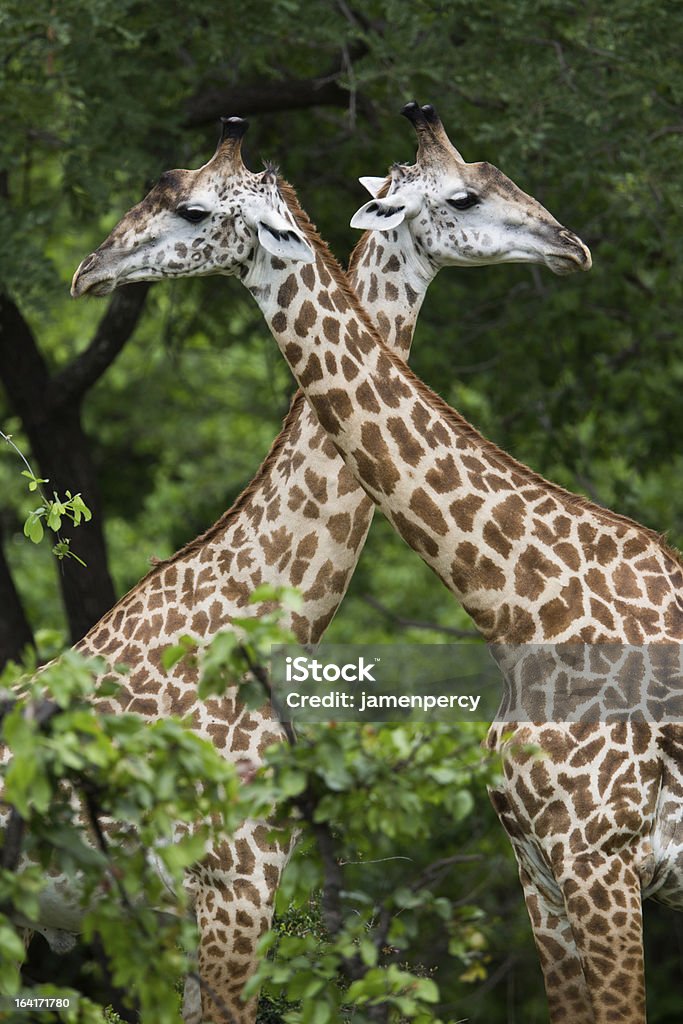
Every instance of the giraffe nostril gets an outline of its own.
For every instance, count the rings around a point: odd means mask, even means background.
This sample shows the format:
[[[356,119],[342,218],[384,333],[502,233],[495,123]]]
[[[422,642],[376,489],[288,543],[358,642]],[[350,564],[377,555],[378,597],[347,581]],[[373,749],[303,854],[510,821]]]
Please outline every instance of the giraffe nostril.
[[[580,238],[572,232],[566,229],[560,230],[560,237],[564,240],[569,244],[574,245],[581,245]]]
[[[83,260],[80,266],[80,273],[86,272],[92,265],[95,261],[96,257],[96,253],[92,253]]]
[[[80,296],[93,287],[93,278],[98,278],[98,266],[100,262],[100,249],[87,256],[81,263],[76,270],[72,280],[71,289],[71,294],[74,298]]]

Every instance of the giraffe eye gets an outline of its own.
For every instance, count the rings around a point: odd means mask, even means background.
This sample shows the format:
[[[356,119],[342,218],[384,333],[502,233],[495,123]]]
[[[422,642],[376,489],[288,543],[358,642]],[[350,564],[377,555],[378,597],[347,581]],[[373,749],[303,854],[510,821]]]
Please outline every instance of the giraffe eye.
[[[198,223],[205,219],[209,215],[209,211],[197,206],[184,206],[176,209],[176,214],[192,224]]]
[[[480,201],[479,196],[472,192],[467,191],[447,200],[448,204],[459,210],[465,210],[477,205]]]

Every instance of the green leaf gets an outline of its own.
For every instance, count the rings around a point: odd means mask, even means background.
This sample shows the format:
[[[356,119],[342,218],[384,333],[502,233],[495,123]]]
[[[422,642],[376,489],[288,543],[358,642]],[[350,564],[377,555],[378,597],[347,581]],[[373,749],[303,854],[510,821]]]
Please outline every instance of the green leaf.
[[[172,873],[180,879],[184,870],[204,857],[206,852],[207,838],[206,833],[203,832],[187,836],[168,845],[156,848],[156,853]]]
[[[34,492],[38,489],[40,484],[46,483],[50,482],[47,479],[36,477],[31,470],[22,470],[20,474],[29,480],[29,484],[28,488],[30,492]]]
[[[44,534],[44,530],[40,518],[43,510],[41,509],[30,513],[26,518],[23,529],[24,535],[28,538],[35,544],[39,544],[43,538]]]
[[[378,951],[376,945],[369,939],[365,938],[360,941],[360,955],[363,962],[366,966],[373,967],[377,964],[378,958]]]
[[[9,961],[22,962],[25,955],[24,943],[7,918],[2,918],[0,921],[0,960],[4,958]]]
[[[176,644],[165,648],[161,655],[161,662],[164,669],[167,672],[183,659],[196,653],[199,646],[198,640],[190,635],[182,635]]]
[[[55,502],[49,504],[46,522],[47,525],[53,532],[58,533],[61,527],[63,509],[64,508]]]
[[[282,773],[279,779],[280,789],[283,797],[294,797],[299,795],[306,789],[307,783],[307,777],[304,772],[294,769],[289,769]]]

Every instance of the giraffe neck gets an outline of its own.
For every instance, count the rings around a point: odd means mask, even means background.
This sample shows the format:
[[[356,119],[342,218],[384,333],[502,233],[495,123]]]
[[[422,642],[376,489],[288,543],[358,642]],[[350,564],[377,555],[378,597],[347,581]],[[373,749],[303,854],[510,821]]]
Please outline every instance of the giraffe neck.
[[[240,576],[240,593],[246,593],[258,582],[295,586],[303,596],[302,608],[288,612],[284,621],[302,643],[318,643],[342,602],[361,553],[373,517],[374,507],[339,455],[302,393],[297,393],[281,431],[253,482],[223,519],[194,544],[200,546],[206,559],[212,546],[219,564],[225,564],[226,554],[241,549],[230,570]],[[412,236],[407,232],[391,232],[391,238],[370,232],[362,237],[351,258],[350,280],[368,299],[369,310],[390,348],[407,359],[419,310],[434,270],[422,268],[420,259],[415,257]],[[312,312],[307,305],[294,332],[303,330]],[[244,567],[248,564],[249,572],[258,571],[258,578],[244,579]],[[233,614],[248,614],[248,609],[236,609]],[[327,317],[327,327],[332,330],[333,316]],[[310,272],[304,268],[303,277],[310,282]],[[257,286],[255,292],[268,291]]]
[[[283,353],[321,423],[355,477],[411,547],[417,551],[465,607],[485,637],[511,643],[580,640],[623,639],[634,643],[670,636],[675,616],[668,599],[673,575],[681,569],[650,533],[636,524],[595,507],[549,483],[496,448],[422,384],[382,343],[324,247],[316,244],[316,263],[302,268],[259,253],[244,282],[254,295]],[[651,610],[647,580],[637,581],[640,574],[667,592]]]
[[[353,291],[387,346],[405,358],[409,353],[416,322],[427,290],[436,274],[436,269],[417,252],[407,221],[395,229],[385,233],[369,232],[362,237],[350,258],[348,275]]]

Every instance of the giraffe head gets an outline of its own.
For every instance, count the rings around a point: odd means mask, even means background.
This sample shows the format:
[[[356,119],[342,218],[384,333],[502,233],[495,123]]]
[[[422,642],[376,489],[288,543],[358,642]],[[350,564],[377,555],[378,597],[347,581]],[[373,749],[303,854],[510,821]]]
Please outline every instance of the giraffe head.
[[[249,124],[243,118],[222,118],[222,134],[215,154],[207,164],[196,170],[174,170],[164,173],[148,195],[122,218],[99,248],[83,260],[74,274],[71,291],[74,298],[84,294],[105,295],[122,284],[165,277],[217,274],[246,276],[259,246],[274,256],[301,262],[314,262],[313,249],[295,223],[278,189],[276,174],[269,170],[256,174],[246,169],[241,156],[241,142]]]
[[[444,266],[523,262],[543,264],[558,275],[591,268],[590,251],[577,236],[563,227],[541,204],[518,188],[507,176],[487,162],[466,163],[450,141],[434,108],[411,102],[401,111],[415,126],[419,142],[416,162],[413,166],[393,165],[388,179],[368,178],[360,179],[375,197],[358,210],[350,224],[356,228],[388,231],[405,222],[416,251],[433,272]]]

